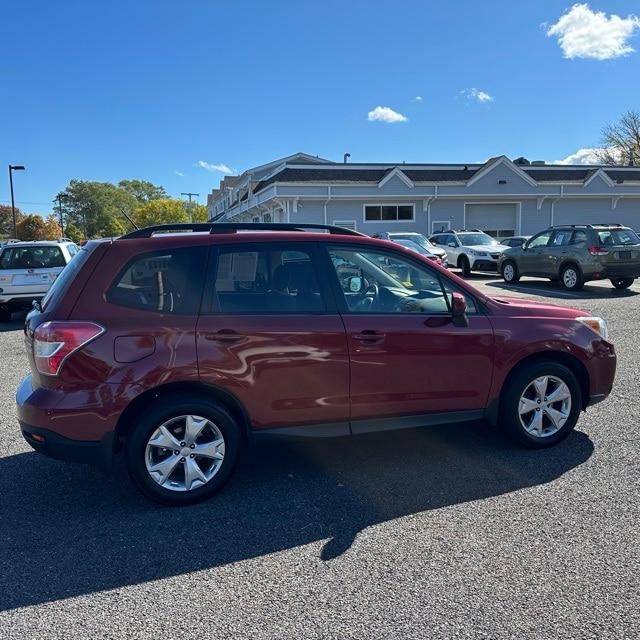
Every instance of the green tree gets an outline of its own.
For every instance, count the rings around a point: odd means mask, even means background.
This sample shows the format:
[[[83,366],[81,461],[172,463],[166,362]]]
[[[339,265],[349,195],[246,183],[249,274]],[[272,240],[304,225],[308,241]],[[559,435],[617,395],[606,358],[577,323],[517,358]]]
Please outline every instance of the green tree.
[[[602,129],[601,148],[596,150],[596,155],[603,164],[614,165],[621,165],[640,164],[640,113],[633,111],[629,111],[616,123],[607,125]]]
[[[139,202],[144,203],[156,200],[160,200],[169,199],[168,195],[162,186],[154,186],[151,182],[140,180],[123,180],[118,183],[118,187],[126,191],[135,197]]]
[[[207,222],[209,218],[208,208],[204,205],[197,204],[192,206],[192,222]]]
[[[148,202],[136,208],[133,218],[138,227],[143,227],[161,224],[188,222],[188,217],[181,200],[173,199],[163,199]]]
[[[68,223],[65,227],[64,233],[64,237],[66,237],[78,244],[83,240],[83,234],[81,230],[76,227],[73,223]]]
[[[66,213],[65,234],[67,236],[67,228],[71,225],[81,230],[83,238],[109,237],[122,235],[129,228],[129,224],[122,212],[134,211],[138,203],[135,197],[125,190],[110,183],[80,181],[73,179],[63,194],[64,209]]]

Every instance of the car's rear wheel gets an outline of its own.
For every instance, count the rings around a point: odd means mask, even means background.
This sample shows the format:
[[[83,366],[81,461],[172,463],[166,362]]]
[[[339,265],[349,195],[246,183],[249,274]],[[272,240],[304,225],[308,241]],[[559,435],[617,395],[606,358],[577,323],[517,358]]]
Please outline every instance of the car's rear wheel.
[[[459,266],[461,270],[461,275],[466,278],[470,276],[471,272],[470,262],[466,256],[462,256],[459,262]]]
[[[511,284],[515,284],[519,281],[520,277],[517,266],[514,262],[510,260],[505,262],[502,266],[502,276],[505,282]]]
[[[506,389],[501,407],[501,423],[515,439],[529,447],[542,448],[551,446],[566,438],[574,428],[579,416],[582,404],[582,396],[580,386],[575,375],[566,366],[547,361],[529,365],[517,374]]]
[[[241,444],[239,429],[234,419],[224,407],[205,398],[190,395],[182,397],[173,396],[162,399],[148,407],[148,412],[134,428],[126,444],[125,455],[128,472],[134,484],[146,497],[161,503],[174,506],[190,504],[207,499],[219,490],[229,478],[236,464]]]
[[[564,288],[568,290],[575,291],[582,289],[583,285],[582,275],[578,267],[573,264],[568,264],[563,267],[560,274],[560,280]]]
[[[634,283],[634,278],[615,278],[610,280],[613,286],[617,289],[625,289],[630,287]]]

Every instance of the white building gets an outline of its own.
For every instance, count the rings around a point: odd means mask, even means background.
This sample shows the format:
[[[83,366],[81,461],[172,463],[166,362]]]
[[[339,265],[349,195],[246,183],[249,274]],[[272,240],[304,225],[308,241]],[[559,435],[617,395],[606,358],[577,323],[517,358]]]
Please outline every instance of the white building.
[[[615,222],[640,230],[640,166],[618,167],[602,165],[551,165],[519,159],[512,161],[504,156],[493,158],[483,164],[363,164],[355,163],[337,162],[299,153],[248,170],[239,176],[227,176],[208,197],[209,219],[215,221],[276,222],[334,224],[371,234],[383,231],[413,230],[428,234],[443,229],[481,229],[495,236],[532,234],[551,225]]]

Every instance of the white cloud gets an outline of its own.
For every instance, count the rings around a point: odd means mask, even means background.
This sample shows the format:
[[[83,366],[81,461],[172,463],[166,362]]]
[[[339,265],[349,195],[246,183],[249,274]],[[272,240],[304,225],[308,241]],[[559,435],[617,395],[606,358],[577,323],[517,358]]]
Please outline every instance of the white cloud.
[[[412,101],[420,102],[424,99],[420,96],[416,96]]]
[[[378,106],[373,110],[368,113],[367,119],[370,121],[380,121],[390,123],[409,121],[406,117],[399,113],[398,113],[387,107]]]
[[[201,160],[196,164],[199,166],[213,173],[218,172],[228,174],[232,174],[235,172],[224,164],[214,165],[216,164],[211,164]]]
[[[634,15],[630,15],[625,19],[613,14],[608,18],[604,12],[593,12],[587,4],[575,4],[556,23],[547,29],[546,36],[557,36],[559,44],[563,52],[563,57],[570,59],[577,58],[591,58],[603,60],[625,56],[635,50],[627,42],[640,28],[640,18]]]
[[[485,102],[493,102],[494,98],[488,94],[475,88],[468,88],[470,89],[465,89],[460,92],[462,95],[469,99],[472,99],[482,103]]]
[[[568,165],[585,165],[602,164],[595,154],[597,150],[592,148],[584,148],[577,151],[577,152],[561,160],[556,160],[551,164]]]
[[[182,177],[184,177],[184,174],[181,172],[177,170],[175,170],[174,173],[179,176]]]

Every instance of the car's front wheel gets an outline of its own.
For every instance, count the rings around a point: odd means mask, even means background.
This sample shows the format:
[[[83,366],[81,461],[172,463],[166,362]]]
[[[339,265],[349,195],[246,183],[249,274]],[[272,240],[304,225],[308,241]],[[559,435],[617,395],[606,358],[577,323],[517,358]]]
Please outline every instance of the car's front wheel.
[[[518,373],[505,390],[501,407],[501,423],[518,441],[532,448],[542,448],[554,445],[568,436],[575,426],[582,406],[582,394],[577,378],[568,368],[563,365],[548,361],[544,361],[529,365]]]
[[[148,411],[134,428],[126,444],[125,455],[128,471],[133,483],[146,497],[161,503],[175,506],[195,503],[209,498],[225,484],[235,467],[241,444],[239,428],[230,413],[221,405],[202,397],[189,395],[182,397],[173,396],[162,399],[148,407]]]
[[[502,276],[505,282],[509,284],[515,284],[519,281],[520,277],[517,266],[513,261],[510,260],[505,262],[502,266]]]
[[[466,256],[462,256],[459,261],[459,265],[461,272],[462,277],[466,278],[470,276],[471,272],[471,268],[469,260]]]
[[[565,289],[575,291],[582,289],[584,283],[583,282],[581,273],[578,267],[572,263],[563,267],[560,274],[560,280]]]
[[[634,278],[615,278],[611,280],[612,285],[617,289],[625,289],[630,287],[634,283]]]

